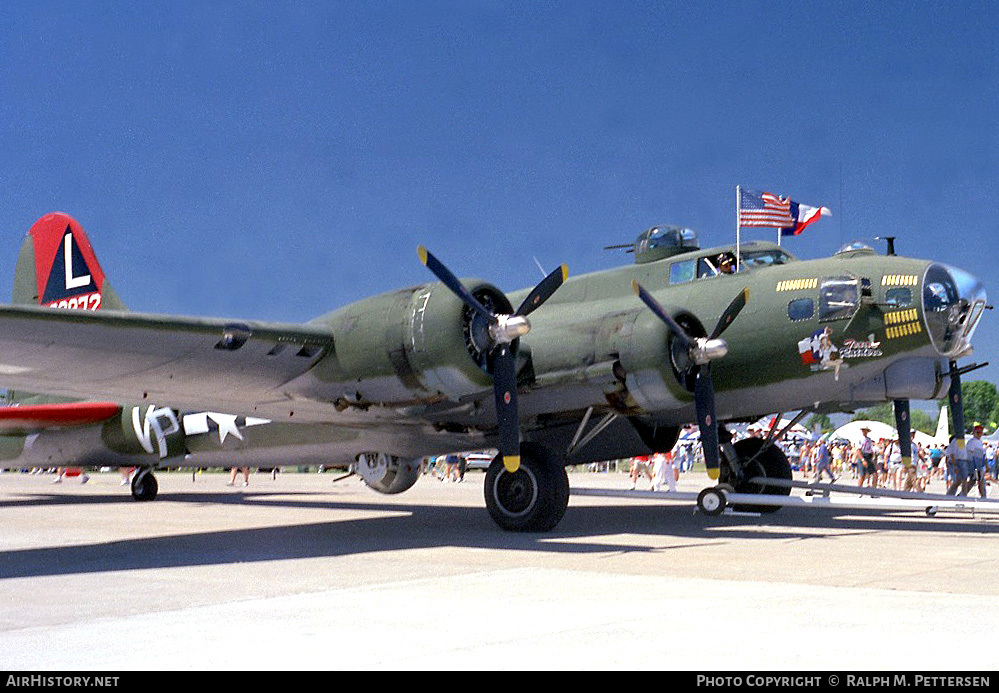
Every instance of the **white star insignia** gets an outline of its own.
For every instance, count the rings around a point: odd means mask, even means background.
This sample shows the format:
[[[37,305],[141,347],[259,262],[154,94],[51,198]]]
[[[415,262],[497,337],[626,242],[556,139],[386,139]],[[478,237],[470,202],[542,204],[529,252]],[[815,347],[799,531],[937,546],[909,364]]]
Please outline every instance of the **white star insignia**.
[[[207,416],[219,426],[219,432],[220,444],[225,442],[227,435],[231,434],[240,440],[244,439],[236,424],[237,416],[211,412],[207,412]]]

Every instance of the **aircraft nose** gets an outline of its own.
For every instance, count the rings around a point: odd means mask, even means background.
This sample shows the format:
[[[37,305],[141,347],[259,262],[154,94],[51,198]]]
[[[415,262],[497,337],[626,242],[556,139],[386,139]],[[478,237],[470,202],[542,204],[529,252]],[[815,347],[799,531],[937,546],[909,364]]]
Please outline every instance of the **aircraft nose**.
[[[940,263],[932,263],[924,275],[922,296],[924,317],[933,345],[942,356],[957,357],[969,348],[972,336],[986,304],[986,293],[982,282],[968,272]]]

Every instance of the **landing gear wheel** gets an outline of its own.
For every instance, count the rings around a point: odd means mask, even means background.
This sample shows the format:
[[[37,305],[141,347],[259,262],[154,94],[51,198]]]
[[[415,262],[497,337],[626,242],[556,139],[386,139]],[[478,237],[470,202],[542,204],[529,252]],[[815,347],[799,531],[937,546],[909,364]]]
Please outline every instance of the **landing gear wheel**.
[[[158,492],[158,483],[155,477],[149,469],[143,469],[136,472],[133,477],[131,483],[131,490],[134,501],[150,501],[154,500]]]
[[[724,492],[718,487],[710,487],[702,490],[699,494],[697,500],[697,506],[700,511],[708,516],[718,516],[724,511],[727,504]]]
[[[511,474],[505,468],[499,455],[492,462],[486,473],[484,488],[487,509],[493,520],[504,530],[523,532],[544,532],[553,529],[563,517],[568,504],[569,484],[565,470],[543,446],[525,442],[521,447],[521,460],[519,469]]]
[[[790,495],[791,487],[753,483],[750,480],[756,477],[765,477],[773,479],[792,480],[792,473],[790,465],[782,451],[775,445],[771,446],[765,451],[756,456],[765,445],[765,440],[757,438],[748,438],[737,442],[734,446],[740,461],[745,465],[742,480],[734,479],[729,466],[722,464],[721,481],[733,485],[736,492],[743,494]],[[781,506],[749,505],[737,505],[732,508],[740,512],[750,512],[763,514],[776,512]],[[754,457],[753,461],[746,465],[746,461]]]

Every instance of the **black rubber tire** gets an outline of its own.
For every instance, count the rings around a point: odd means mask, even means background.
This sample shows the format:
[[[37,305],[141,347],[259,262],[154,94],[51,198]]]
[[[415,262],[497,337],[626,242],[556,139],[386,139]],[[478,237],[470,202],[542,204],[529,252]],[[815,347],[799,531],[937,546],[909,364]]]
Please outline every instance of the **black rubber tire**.
[[[158,492],[158,483],[153,473],[149,471],[138,470],[134,475],[131,484],[131,491],[134,500],[142,502],[155,500]]]
[[[513,474],[506,471],[500,456],[495,458],[486,472],[484,491],[487,509],[494,522],[504,530],[518,532],[546,532],[552,530],[561,520],[567,508],[569,496],[569,482],[564,466],[560,465],[543,446],[525,442],[521,447],[521,457],[520,468]]]
[[[758,456],[745,471],[745,480],[733,485],[736,493],[744,494],[790,495],[791,487],[763,485],[751,483],[747,479],[762,476],[776,479],[793,480],[791,467],[786,457],[775,444]],[[766,441],[760,438],[747,438],[737,442],[734,446],[741,461],[752,459],[763,447]],[[759,505],[733,505],[733,510],[741,512],[751,512],[764,514],[776,512],[781,506]],[[733,480],[726,477],[727,468],[723,466],[722,482],[733,484]]]
[[[717,487],[709,487],[702,490],[697,497],[697,508],[704,514],[712,517],[717,516],[723,513],[727,504],[725,494]]]

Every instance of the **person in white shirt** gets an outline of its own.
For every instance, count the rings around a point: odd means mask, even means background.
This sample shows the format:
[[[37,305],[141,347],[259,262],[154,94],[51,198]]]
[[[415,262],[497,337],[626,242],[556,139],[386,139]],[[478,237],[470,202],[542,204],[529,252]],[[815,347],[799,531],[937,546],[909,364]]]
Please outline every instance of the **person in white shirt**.
[[[981,437],[983,433],[983,428],[982,424],[976,424],[973,429],[973,437],[967,442],[965,447],[968,457],[968,469],[969,475],[967,492],[971,486],[977,483],[978,489],[982,498],[987,498],[985,477],[986,471],[986,452]]]
[[[653,490],[658,491],[676,491],[676,484],[674,458],[672,452],[666,453],[657,453],[654,458],[654,471]]]

